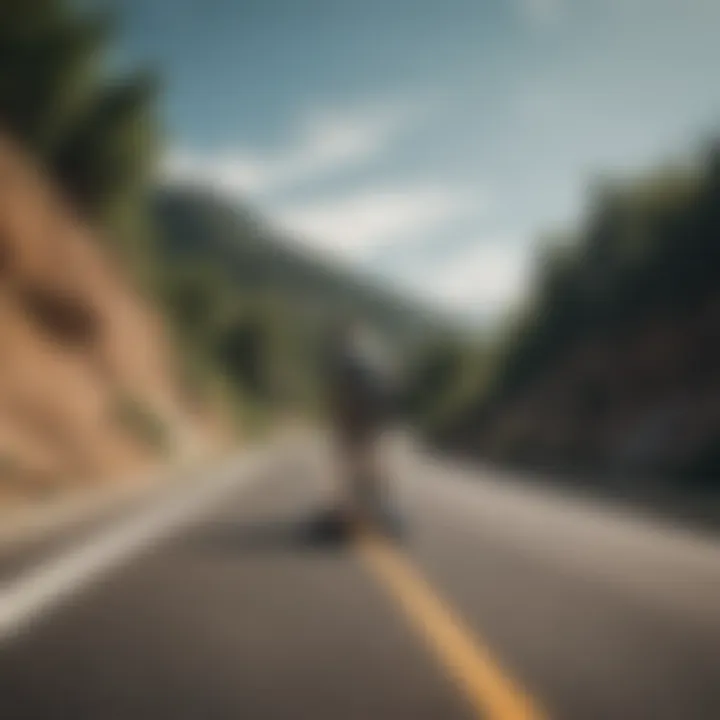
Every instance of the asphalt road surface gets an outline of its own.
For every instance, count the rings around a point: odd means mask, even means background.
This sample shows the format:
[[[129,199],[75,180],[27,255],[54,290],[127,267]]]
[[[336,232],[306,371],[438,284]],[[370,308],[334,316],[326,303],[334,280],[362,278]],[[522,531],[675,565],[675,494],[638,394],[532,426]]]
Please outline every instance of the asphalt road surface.
[[[659,720],[720,719],[720,540],[661,522],[644,519],[546,489],[524,486],[491,470],[465,467],[395,446],[391,460],[397,504],[406,520],[407,535],[396,544],[368,532],[338,543],[317,532],[317,520],[330,501],[333,471],[322,443],[296,440],[248,459],[242,458],[115,516],[65,529],[41,542],[0,550],[0,717],[4,720],[201,720],[251,718],[375,719],[536,718]]]

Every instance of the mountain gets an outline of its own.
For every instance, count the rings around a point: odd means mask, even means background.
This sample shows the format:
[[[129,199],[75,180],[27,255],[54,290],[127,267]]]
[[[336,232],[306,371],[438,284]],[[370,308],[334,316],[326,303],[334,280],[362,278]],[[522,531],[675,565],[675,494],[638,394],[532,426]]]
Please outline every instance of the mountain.
[[[294,248],[288,238],[279,236],[258,216],[246,207],[233,203],[207,190],[188,186],[174,186],[158,189],[154,199],[154,216],[158,227],[162,253],[170,258],[214,265],[222,268],[241,291],[249,293],[270,293],[285,299],[295,311],[300,311],[307,317],[322,321],[348,313],[365,317],[390,336],[401,341],[417,342],[430,332],[437,332],[447,325],[447,319],[420,303],[382,286],[371,278],[342,268],[322,257]]]

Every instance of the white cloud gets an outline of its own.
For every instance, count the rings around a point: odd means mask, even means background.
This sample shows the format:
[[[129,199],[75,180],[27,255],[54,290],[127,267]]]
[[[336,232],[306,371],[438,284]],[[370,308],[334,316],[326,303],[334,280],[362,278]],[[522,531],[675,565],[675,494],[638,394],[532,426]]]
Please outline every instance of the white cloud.
[[[232,149],[213,154],[178,151],[169,154],[163,167],[164,178],[170,181],[191,181],[237,199],[251,198],[274,225],[288,238],[344,261],[361,262],[373,251],[414,234],[436,229],[445,221],[481,207],[485,201],[466,189],[435,183],[412,182],[389,186],[379,181],[339,194],[335,191],[315,192],[309,199],[294,203],[281,200],[281,191],[298,186],[313,192],[313,181],[326,177],[341,176],[349,169],[368,163],[387,152],[400,133],[406,130],[428,106],[427,102],[369,102],[342,109],[316,109],[298,120],[293,141],[284,147],[266,150]]]
[[[181,150],[171,152],[164,162],[163,175],[165,179],[198,182],[229,194],[241,196],[267,194],[368,162],[382,153],[406,123],[413,108],[406,104],[394,103],[377,103],[343,110],[321,109],[312,111],[299,121],[294,140],[285,148],[264,151],[244,148],[229,148],[214,154],[202,154]]]
[[[370,252],[415,233],[435,229],[443,222],[467,212],[476,210],[484,201],[475,197],[465,189],[436,185],[412,185],[406,186],[369,188],[343,197],[327,199],[302,205],[278,208],[273,216],[284,230],[312,246],[350,260],[361,260]]]
[[[533,256],[530,244],[514,238],[498,238],[485,240],[434,265],[431,269],[411,279],[411,285],[420,293],[435,300],[448,309],[488,319],[498,316],[504,310],[522,298],[529,286]]]

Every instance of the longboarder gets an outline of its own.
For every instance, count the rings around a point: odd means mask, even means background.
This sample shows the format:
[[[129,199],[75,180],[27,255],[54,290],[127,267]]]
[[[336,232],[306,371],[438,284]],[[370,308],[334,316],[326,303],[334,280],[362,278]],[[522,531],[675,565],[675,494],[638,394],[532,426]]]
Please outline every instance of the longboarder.
[[[350,321],[338,325],[331,341],[328,376],[331,423],[341,465],[341,502],[339,510],[342,518],[350,522],[370,523],[385,529],[395,530],[387,494],[387,479],[383,471],[380,455],[380,440],[390,420],[396,380],[394,363],[386,347],[368,325],[360,321]]]

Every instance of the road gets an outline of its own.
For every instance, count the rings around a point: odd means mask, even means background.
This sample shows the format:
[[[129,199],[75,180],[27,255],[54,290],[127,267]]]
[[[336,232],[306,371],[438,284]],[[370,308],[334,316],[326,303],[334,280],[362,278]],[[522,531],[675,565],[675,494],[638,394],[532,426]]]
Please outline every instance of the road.
[[[0,551],[0,717],[4,720],[160,720],[262,718],[422,719],[523,718],[665,720],[720,719],[720,540],[658,521],[644,519],[547,489],[523,485],[492,470],[459,465],[404,448],[392,455],[397,501],[407,521],[407,536],[397,545],[364,533],[345,543],[329,543],[311,530],[330,493],[332,474],[322,442],[291,441],[249,463],[244,457],[125,513],[63,531],[37,544]]]

